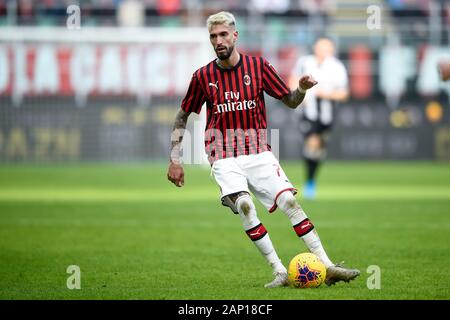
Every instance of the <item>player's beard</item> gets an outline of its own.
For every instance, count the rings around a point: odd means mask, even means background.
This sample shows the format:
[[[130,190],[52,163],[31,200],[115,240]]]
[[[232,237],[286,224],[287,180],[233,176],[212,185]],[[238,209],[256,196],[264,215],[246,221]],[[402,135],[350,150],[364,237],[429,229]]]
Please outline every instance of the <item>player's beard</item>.
[[[220,52],[220,53],[216,50],[217,58],[218,56],[219,60],[227,60],[231,55],[234,49],[234,47],[233,45],[229,47],[230,48],[225,47],[226,50]]]

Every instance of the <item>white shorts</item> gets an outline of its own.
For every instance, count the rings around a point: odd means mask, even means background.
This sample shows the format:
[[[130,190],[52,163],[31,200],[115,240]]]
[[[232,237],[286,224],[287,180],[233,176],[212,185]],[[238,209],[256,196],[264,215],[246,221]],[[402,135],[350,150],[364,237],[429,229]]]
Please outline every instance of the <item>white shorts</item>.
[[[228,195],[234,194],[242,191],[249,192],[251,191],[260,202],[271,212],[275,211],[277,207],[276,201],[279,195],[285,191],[290,191],[295,194],[298,191],[292,185],[272,152],[267,151],[257,154],[245,155],[217,160],[213,164],[212,169],[212,173],[221,191],[221,199]]]

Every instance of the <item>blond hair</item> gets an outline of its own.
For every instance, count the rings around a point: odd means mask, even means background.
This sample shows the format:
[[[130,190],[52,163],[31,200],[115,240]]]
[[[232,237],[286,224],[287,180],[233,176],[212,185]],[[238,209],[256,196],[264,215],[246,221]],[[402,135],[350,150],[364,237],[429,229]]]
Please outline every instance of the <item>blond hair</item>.
[[[209,16],[206,23],[209,31],[211,30],[212,26],[217,25],[221,25],[223,24],[229,27],[233,27],[235,30],[236,26],[236,21],[234,16],[231,12],[222,11],[220,12]]]

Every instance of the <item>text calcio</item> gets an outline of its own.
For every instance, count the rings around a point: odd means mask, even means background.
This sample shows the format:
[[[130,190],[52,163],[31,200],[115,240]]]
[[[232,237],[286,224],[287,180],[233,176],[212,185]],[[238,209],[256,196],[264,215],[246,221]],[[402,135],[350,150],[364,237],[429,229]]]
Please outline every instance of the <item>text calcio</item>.
[[[256,106],[256,101],[254,100],[247,100],[239,101],[240,92],[227,91],[224,95],[227,102],[225,103],[215,105],[216,109],[215,114],[223,113],[224,112],[244,110],[250,109],[254,109]]]

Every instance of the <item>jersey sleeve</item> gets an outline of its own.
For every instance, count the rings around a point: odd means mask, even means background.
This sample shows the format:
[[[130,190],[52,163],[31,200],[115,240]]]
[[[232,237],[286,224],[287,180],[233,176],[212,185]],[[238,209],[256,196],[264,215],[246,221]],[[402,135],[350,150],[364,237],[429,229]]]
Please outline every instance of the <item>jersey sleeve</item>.
[[[194,73],[191,79],[188,90],[181,104],[181,109],[186,112],[191,113],[189,112],[194,112],[198,114],[201,112],[201,109],[206,100],[206,97],[202,88],[199,80],[196,73]]]
[[[263,59],[263,90],[268,94],[276,99],[280,99],[286,95],[290,93],[290,91],[286,84],[280,77],[274,68],[267,60]]]

